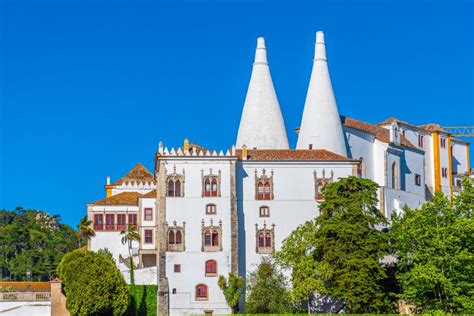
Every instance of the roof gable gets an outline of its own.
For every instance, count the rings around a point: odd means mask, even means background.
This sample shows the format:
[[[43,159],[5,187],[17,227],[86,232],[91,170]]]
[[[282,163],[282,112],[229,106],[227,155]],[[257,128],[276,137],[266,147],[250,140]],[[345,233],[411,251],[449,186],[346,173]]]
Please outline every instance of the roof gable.
[[[154,178],[153,174],[140,163],[139,163],[120,179],[115,182],[114,185],[120,185],[124,183],[126,184],[130,183],[134,184],[135,183],[154,183]]]
[[[91,203],[89,204],[96,205],[137,205],[138,207],[138,198],[142,196],[143,195],[137,192],[123,192],[104,199],[99,200]]]

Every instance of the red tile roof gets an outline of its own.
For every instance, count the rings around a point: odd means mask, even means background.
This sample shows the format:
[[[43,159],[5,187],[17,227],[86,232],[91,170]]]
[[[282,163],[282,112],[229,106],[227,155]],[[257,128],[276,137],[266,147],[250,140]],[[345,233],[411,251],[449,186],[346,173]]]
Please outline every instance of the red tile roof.
[[[157,196],[157,192],[154,188],[153,190],[141,196],[140,198],[156,198]]]
[[[323,149],[319,149],[309,150],[311,149],[303,150],[279,149],[248,149],[247,152],[247,160],[272,160],[295,161],[301,160],[308,161],[325,161],[329,160],[336,161],[355,161],[348,158]],[[236,154],[239,160],[243,159],[242,158],[242,150],[238,149],[240,150],[236,150]]]
[[[96,205],[138,205],[138,198],[142,197],[142,194],[141,194],[137,192],[123,192],[104,199],[99,200],[91,203],[89,204]]]
[[[372,124],[351,118],[347,117],[341,117],[342,124],[345,126],[357,129],[373,134],[377,140],[386,143],[390,143],[390,132],[388,129]],[[413,149],[417,149],[405,136],[401,135],[400,136],[401,145]]]
[[[154,178],[153,174],[149,171],[140,163],[139,163],[120,179],[115,182],[114,185],[120,185],[124,183],[126,184],[131,183],[131,184],[138,183],[154,183]]]

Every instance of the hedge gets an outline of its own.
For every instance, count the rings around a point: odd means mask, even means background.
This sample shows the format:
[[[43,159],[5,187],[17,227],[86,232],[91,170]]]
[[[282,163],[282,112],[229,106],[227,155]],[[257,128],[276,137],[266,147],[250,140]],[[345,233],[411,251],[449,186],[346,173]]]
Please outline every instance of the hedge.
[[[146,315],[157,315],[157,285],[131,285],[129,290],[130,298],[129,309],[128,307],[127,315],[131,316]]]

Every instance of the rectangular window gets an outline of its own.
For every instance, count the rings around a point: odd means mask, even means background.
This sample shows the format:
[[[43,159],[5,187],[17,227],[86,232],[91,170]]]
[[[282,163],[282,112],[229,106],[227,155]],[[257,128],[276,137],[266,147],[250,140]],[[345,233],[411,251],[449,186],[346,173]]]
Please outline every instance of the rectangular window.
[[[145,244],[152,244],[153,242],[153,231],[151,230],[144,230],[145,240]]]
[[[94,217],[94,230],[103,230],[103,215],[101,214],[95,214]]]
[[[422,135],[418,135],[418,147],[420,148],[424,148],[424,136]]]
[[[443,167],[442,170],[442,176],[443,178],[447,178],[448,177],[448,173],[447,168]]]
[[[181,271],[181,265],[179,264],[174,264],[174,272],[176,273],[180,273]]]
[[[446,148],[446,138],[441,138],[440,141],[441,144],[441,148]]]
[[[419,174],[415,174],[415,185],[420,186],[421,186],[421,176]]]
[[[106,214],[106,230],[114,230],[115,228],[115,214]]]
[[[117,230],[118,230],[122,231],[126,229],[126,214],[117,214]]]
[[[144,209],[145,215],[145,221],[152,221],[153,219],[153,209],[151,208],[146,208]]]
[[[137,214],[129,214],[129,216],[128,220],[129,220],[128,224],[131,225],[137,225]]]

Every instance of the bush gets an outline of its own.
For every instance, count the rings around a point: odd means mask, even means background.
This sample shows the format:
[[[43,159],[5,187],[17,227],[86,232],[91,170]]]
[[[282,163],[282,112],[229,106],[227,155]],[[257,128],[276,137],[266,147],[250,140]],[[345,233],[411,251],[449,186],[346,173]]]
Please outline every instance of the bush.
[[[81,250],[77,250],[64,256],[58,268],[58,273],[63,282],[65,292],[67,299],[67,307],[72,315],[122,315],[126,312],[129,302],[128,291],[128,287],[122,275],[112,260],[103,254]]]
[[[128,310],[126,314],[130,316],[147,315],[157,315],[157,291],[158,287],[155,285],[132,285],[130,288],[130,302]]]

